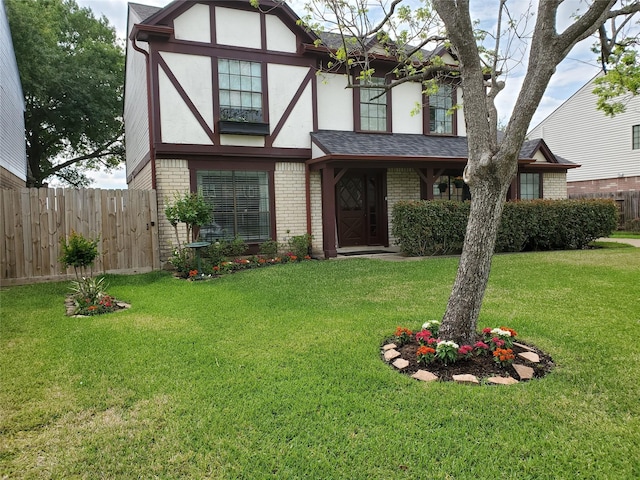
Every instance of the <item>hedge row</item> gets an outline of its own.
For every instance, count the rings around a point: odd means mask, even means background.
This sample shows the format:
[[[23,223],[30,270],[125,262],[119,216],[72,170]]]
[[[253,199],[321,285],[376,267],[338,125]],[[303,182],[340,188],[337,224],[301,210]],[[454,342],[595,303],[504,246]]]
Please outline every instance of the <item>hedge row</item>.
[[[496,252],[512,252],[536,250],[581,249],[597,238],[609,236],[617,225],[617,207],[613,201],[598,199],[586,200],[542,200],[511,202],[505,204],[496,242]],[[414,201],[412,202],[398,202],[393,208],[393,234],[402,251],[409,256],[440,255],[461,252],[470,206],[469,202],[439,201]]]

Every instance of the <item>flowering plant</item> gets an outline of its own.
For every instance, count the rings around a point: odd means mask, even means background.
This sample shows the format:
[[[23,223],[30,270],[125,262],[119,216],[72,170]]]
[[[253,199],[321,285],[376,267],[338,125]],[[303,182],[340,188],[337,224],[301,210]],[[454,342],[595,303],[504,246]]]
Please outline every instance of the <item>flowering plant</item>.
[[[412,335],[412,331],[407,328],[402,327],[398,326],[394,334],[396,343],[400,346],[404,345],[410,341]]]
[[[429,364],[434,360],[436,351],[434,348],[428,347],[422,344],[417,350],[416,354],[418,363],[425,365]]]
[[[440,326],[440,321],[436,320],[429,320],[422,325],[422,329],[424,330],[428,330],[431,332],[432,336],[437,337],[438,335],[439,330]]]
[[[496,349],[493,353],[494,361],[504,367],[505,367],[513,363],[515,356],[511,348],[504,349],[500,348],[496,348]]]
[[[438,341],[436,348],[436,352],[435,356],[440,360],[446,365],[449,363],[454,363],[457,359],[459,345],[452,341]]]
[[[192,269],[194,270],[190,270],[188,274],[188,278],[192,279],[198,275],[198,270],[196,269]]]
[[[509,348],[513,346],[514,337],[517,336],[517,332],[510,328],[501,326],[500,328],[486,328],[482,331],[485,342],[489,343],[493,350],[504,347]]]
[[[474,351],[478,356],[482,355],[486,355],[487,353],[490,349],[489,345],[484,342],[480,341],[479,341],[474,344]]]
[[[472,346],[468,345],[462,345],[458,350],[458,355],[463,358],[468,359],[472,357],[474,349]]]
[[[416,339],[422,347],[422,345],[427,345],[430,338],[431,339],[432,339],[432,335],[431,331],[424,329],[414,335]]]

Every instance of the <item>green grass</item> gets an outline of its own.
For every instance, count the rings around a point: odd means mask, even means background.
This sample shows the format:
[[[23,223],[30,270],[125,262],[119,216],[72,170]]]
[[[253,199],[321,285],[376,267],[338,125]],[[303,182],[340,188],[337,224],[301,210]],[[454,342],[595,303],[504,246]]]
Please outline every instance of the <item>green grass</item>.
[[[184,282],[161,273],[109,277],[110,293],[133,304],[130,310],[92,318],[65,318],[63,300],[69,284],[61,283],[5,288],[0,293],[2,316],[0,331],[0,478],[14,478],[417,479],[589,479],[639,479],[640,473],[640,249],[609,249],[496,256],[479,327],[507,325],[552,355],[558,367],[543,379],[508,387],[472,387],[446,383],[424,384],[397,373],[379,359],[379,344],[399,325],[417,328],[424,320],[442,316],[457,267],[457,258],[436,258],[400,263],[360,259],[292,264],[245,272],[208,282]]]
[[[611,235],[612,238],[623,238],[640,239],[640,234],[639,232],[619,231],[613,231]]]

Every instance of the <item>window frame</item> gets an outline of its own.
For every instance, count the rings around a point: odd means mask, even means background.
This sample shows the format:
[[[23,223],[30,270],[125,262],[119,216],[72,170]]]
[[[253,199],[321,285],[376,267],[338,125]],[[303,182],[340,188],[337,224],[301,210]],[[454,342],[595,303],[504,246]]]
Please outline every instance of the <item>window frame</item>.
[[[217,57],[216,62],[217,98],[217,110],[219,133],[267,136],[270,132],[268,117],[266,71],[265,64],[259,61],[222,57]],[[247,108],[242,106],[243,94],[247,94],[251,96],[260,95],[260,102],[259,115],[249,116],[245,119],[227,117],[224,110],[232,110],[252,112],[257,110],[253,106],[253,97],[250,101],[251,105]],[[240,105],[236,107],[232,103],[230,98],[235,95],[240,98]],[[240,84],[238,88],[232,88],[232,76],[237,77]],[[238,73],[232,73],[232,62],[238,62]],[[249,64],[249,75],[242,73],[243,64]],[[221,67],[222,62],[229,62],[227,71],[223,72]],[[229,99],[223,102],[222,98],[225,92],[228,92]],[[255,68],[261,76],[258,79]],[[250,88],[242,88],[248,83]],[[225,75],[229,77],[225,82],[224,78]]]
[[[353,89],[354,91],[353,97],[354,111],[354,129],[356,132],[369,133],[392,133],[392,117],[391,112],[392,98],[391,100],[392,90],[387,90],[385,96],[386,100],[385,105],[386,119],[385,130],[371,130],[363,129],[362,124],[362,96],[364,92],[372,91],[370,88],[362,89],[358,87]],[[387,84],[385,76],[379,76],[375,75],[371,78],[378,80],[382,80],[382,84]],[[376,105],[380,105],[380,103],[373,103]]]
[[[539,172],[518,172],[518,198],[521,200],[534,200],[543,198],[543,174]],[[523,184],[522,180],[524,175],[529,175],[536,176],[538,185],[537,193],[537,197],[529,198],[523,197]]]
[[[632,150],[640,150],[640,124],[636,125],[632,125]]]
[[[431,95],[423,94],[424,98],[423,102],[424,106],[424,116],[423,129],[425,135],[450,136],[457,136],[458,132],[457,125],[457,110],[456,108],[450,116],[452,125],[451,132],[438,133],[437,131],[431,131]],[[442,86],[445,86],[451,88],[451,101],[452,109],[457,103],[457,86],[453,83],[444,83],[438,85],[439,91]]]
[[[245,172],[265,172],[267,175],[268,197],[268,203],[269,233],[268,238],[264,239],[246,240],[247,244],[250,246],[258,245],[265,241],[270,239],[277,240],[276,235],[276,216],[275,187],[274,176],[275,166],[274,162],[258,162],[241,158],[239,162],[221,161],[190,161],[190,177],[191,191],[196,192],[201,191],[198,180],[199,174],[203,172],[220,171]],[[234,228],[233,236],[238,235]]]

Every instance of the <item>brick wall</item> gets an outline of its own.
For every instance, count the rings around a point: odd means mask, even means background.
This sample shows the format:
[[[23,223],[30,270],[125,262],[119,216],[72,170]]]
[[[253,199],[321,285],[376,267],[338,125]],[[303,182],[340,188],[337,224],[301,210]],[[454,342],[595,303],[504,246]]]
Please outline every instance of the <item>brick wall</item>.
[[[547,172],[543,174],[543,199],[567,199],[567,192],[566,173],[562,172]]]
[[[635,191],[640,191],[640,176],[636,176],[634,177],[627,177],[596,180],[569,182],[567,185],[568,195],[575,195],[602,193],[613,193]]]
[[[305,174],[305,165],[302,163],[283,162],[276,163],[274,175],[274,179],[276,212],[276,230],[277,240],[282,243],[286,242],[290,237],[300,235],[307,233],[306,205]]]
[[[158,203],[158,227],[160,251],[160,257],[161,265],[165,263],[171,255],[174,247],[177,241],[174,229],[167,220],[164,213],[167,203],[172,201],[176,193],[181,195],[186,192],[190,192],[190,182],[188,164],[187,160],[171,159],[163,159],[161,160],[156,160],[156,187]],[[186,228],[183,224],[179,224],[179,230],[182,242],[186,240]]]
[[[392,218],[393,206],[399,201],[403,201],[420,200],[420,179],[417,173],[412,169],[407,168],[405,169],[388,169],[387,174],[387,201],[389,229],[389,245],[395,245],[395,239],[392,234]]]
[[[312,171],[310,174],[310,188],[311,210],[311,217],[312,249],[313,255],[323,255],[323,237],[322,214],[322,205],[321,174],[317,171]]]
[[[152,189],[152,173],[151,162],[149,162],[142,169],[128,184],[128,188],[133,189],[149,190]]]

